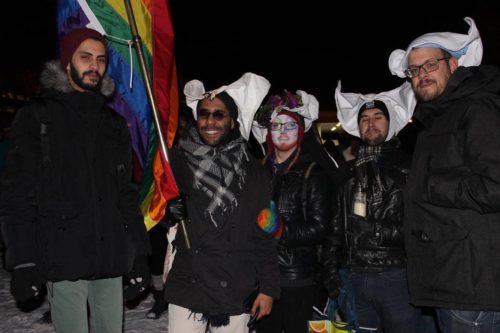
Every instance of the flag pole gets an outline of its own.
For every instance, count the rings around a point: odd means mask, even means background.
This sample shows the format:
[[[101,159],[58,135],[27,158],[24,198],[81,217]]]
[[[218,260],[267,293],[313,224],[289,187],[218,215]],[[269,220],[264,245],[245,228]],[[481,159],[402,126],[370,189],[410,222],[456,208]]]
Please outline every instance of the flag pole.
[[[141,70],[144,80],[149,101],[151,106],[154,120],[160,144],[162,154],[166,161],[169,162],[167,147],[161,130],[160,121],[157,108],[152,89],[152,83],[150,75],[147,69],[145,58],[142,47],[142,40],[138,32],[135,18],[130,1],[131,0],[124,0],[124,1],[131,30],[133,43],[135,47]],[[180,222],[187,249],[191,248],[190,240],[188,236],[188,232],[185,219]],[[175,183],[175,179],[171,180]]]
[[[148,97],[152,110],[154,121],[156,128],[160,144],[161,150],[166,161],[168,162],[169,160],[167,148],[162,131],[161,132],[160,121],[157,108],[152,89],[152,83],[150,75],[147,69],[145,58],[142,47],[142,40],[138,32],[134,14],[131,5],[130,0],[124,0],[125,4],[130,27],[132,34],[132,38],[135,48],[140,66],[142,75],[144,79],[145,84]]]

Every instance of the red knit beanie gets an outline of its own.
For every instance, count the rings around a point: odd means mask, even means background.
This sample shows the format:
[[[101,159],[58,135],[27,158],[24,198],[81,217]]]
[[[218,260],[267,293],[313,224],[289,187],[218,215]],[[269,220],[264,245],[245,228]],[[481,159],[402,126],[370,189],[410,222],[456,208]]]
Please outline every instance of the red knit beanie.
[[[98,40],[103,43],[105,47],[106,58],[108,54],[107,47],[107,43],[105,38],[102,34],[95,30],[87,28],[78,28],[71,31],[64,36],[60,44],[60,61],[64,70],[68,64],[71,60],[74,53],[81,43],[87,39],[94,39]]]

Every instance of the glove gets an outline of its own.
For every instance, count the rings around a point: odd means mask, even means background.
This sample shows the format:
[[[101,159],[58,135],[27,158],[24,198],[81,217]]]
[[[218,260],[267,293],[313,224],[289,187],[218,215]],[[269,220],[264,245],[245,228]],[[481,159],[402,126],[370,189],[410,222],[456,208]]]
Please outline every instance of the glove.
[[[148,260],[147,256],[138,256],[135,261],[132,272],[126,275],[129,280],[130,284],[131,285],[125,286],[123,296],[126,301],[129,301],[134,299],[150,285],[151,279],[149,268]]]
[[[45,282],[41,275],[36,266],[29,266],[27,267],[15,268],[12,273],[11,287],[11,291],[15,299],[20,302],[26,301],[38,295],[40,292]]]
[[[184,220],[188,220],[188,215],[186,206],[184,196],[178,196],[168,201],[167,205],[168,217],[171,226],[172,226]]]

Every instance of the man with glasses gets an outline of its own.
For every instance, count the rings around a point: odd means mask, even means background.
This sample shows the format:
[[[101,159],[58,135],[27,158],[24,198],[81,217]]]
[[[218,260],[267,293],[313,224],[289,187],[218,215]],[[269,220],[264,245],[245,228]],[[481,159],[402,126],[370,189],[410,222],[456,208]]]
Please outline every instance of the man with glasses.
[[[272,197],[283,222],[283,233],[279,241],[279,258],[281,295],[280,299],[275,301],[271,314],[258,322],[256,326],[257,333],[273,333],[277,332],[294,333],[307,332],[307,322],[313,318],[313,312],[319,263],[317,256],[317,251],[325,236],[331,215],[330,210],[331,202],[327,175],[308,150],[304,150],[304,133],[312,127],[312,122],[318,118],[319,104],[315,97],[302,91],[297,91],[297,95],[287,92],[281,95],[271,95],[267,103],[261,107],[256,117],[258,121],[254,123],[253,132],[258,141],[267,143],[267,154],[264,161],[272,176]]]
[[[409,180],[405,193],[405,216],[409,282],[412,302],[417,305],[435,307],[442,331],[455,333],[470,332],[500,332],[500,256],[500,95],[500,69],[490,66],[479,66],[482,53],[482,45],[473,21],[466,18],[471,27],[468,35],[445,33],[428,34],[414,40],[407,50],[395,50],[391,56],[392,62],[393,73],[399,75],[405,73],[419,102],[414,115],[425,126],[418,138]]]
[[[404,127],[410,118],[415,103],[406,105],[397,98],[413,93],[408,83],[390,92],[365,95],[350,93],[341,93],[339,85],[336,94],[338,117],[343,127],[349,134],[360,137],[362,142],[349,177],[338,190],[334,204],[333,226],[323,248],[323,262],[325,283],[331,299],[336,299],[342,289],[350,298],[350,302],[340,304],[344,319],[355,326],[356,330],[366,328],[387,333],[435,332],[435,328],[423,321],[420,309],[411,305],[406,275],[406,255],[404,247],[403,214],[403,189],[406,183],[410,160],[408,156],[402,152],[400,140],[396,136],[397,132]],[[348,304],[355,304],[355,309],[349,309]]]
[[[251,120],[271,85],[266,79],[251,73],[247,73],[234,83],[206,93],[203,84],[197,80],[189,81],[184,89],[188,106],[192,109],[196,124],[187,130],[187,135],[179,139],[178,148],[172,150],[171,159],[172,168],[182,197],[168,201],[168,217],[173,223],[184,221],[187,231],[184,236],[179,232],[173,244],[176,250],[172,268],[168,274],[165,293],[169,306],[168,332],[205,333],[207,329],[211,332],[247,333],[250,314],[257,320],[270,313],[274,299],[279,298],[279,276],[275,235],[279,235],[280,227],[272,224],[277,221],[270,207],[271,202],[269,180],[264,169],[249,153],[247,143]],[[269,229],[258,228],[261,220]]]

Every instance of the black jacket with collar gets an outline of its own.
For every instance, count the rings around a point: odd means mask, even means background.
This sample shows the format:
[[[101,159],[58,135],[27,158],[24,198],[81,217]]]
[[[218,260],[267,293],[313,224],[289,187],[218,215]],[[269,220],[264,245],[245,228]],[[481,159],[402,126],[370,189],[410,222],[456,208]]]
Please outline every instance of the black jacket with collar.
[[[274,177],[272,182],[273,186],[272,197],[277,206],[278,210],[283,221],[283,234],[278,243],[281,287],[306,286],[315,284],[319,271],[318,251],[326,235],[331,222],[331,189],[328,176],[319,164],[315,164],[310,170],[306,180],[306,174],[313,161],[307,153],[300,153],[297,161],[287,170],[281,170]]]
[[[147,234],[138,205],[136,186],[131,182],[132,152],[129,132],[125,120],[106,105],[106,95],[113,93],[113,83],[109,77],[104,78],[101,93],[73,91],[58,62],[50,62],[42,75],[43,93],[27,106],[18,111],[11,130],[11,143],[3,175],[1,204],[2,228],[7,247],[6,259],[8,269],[27,263],[35,263],[47,280],[54,281],[117,277],[130,272],[136,255],[147,255],[149,248]],[[41,122],[45,122],[48,142],[43,149],[41,134]]]
[[[335,296],[340,286],[338,271],[340,267],[366,272],[381,272],[396,268],[404,268],[406,263],[406,256],[404,248],[403,217],[403,189],[407,180],[410,162],[409,157],[400,150],[381,154],[376,163],[379,169],[381,181],[386,190],[381,204],[376,207],[367,202],[367,217],[356,216],[353,212],[353,199],[356,188],[356,178],[352,168],[351,175],[344,184],[337,189],[334,202],[333,225],[324,245],[322,261],[325,285],[330,295]]]
[[[235,193],[239,204],[227,215],[225,222],[216,227],[209,218],[205,216],[207,197],[203,190],[195,185],[193,171],[189,168],[186,155],[178,148],[171,150],[170,159],[179,190],[187,196],[186,203],[189,219],[188,226],[192,249],[187,249],[180,229],[174,242],[176,252],[174,261],[166,282],[166,299],[169,303],[181,306],[198,313],[213,315],[238,315],[246,312],[244,301],[258,284],[261,292],[276,299],[280,296],[276,243],[274,238],[259,228],[257,224],[257,216],[262,209],[270,207],[270,181],[263,167],[246,151],[249,161],[244,161],[242,166],[245,170],[245,180],[242,188]]]
[[[405,228],[408,257],[408,275],[412,301],[416,305],[450,308],[460,310],[485,310],[500,311],[500,220],[500,72],[497,68],[489,66],[459,67],[450,78],[445,92],[434,101],[422,103],[417,107],[415,115],[425,127],[418,137],[408,184],[405,193]]]

